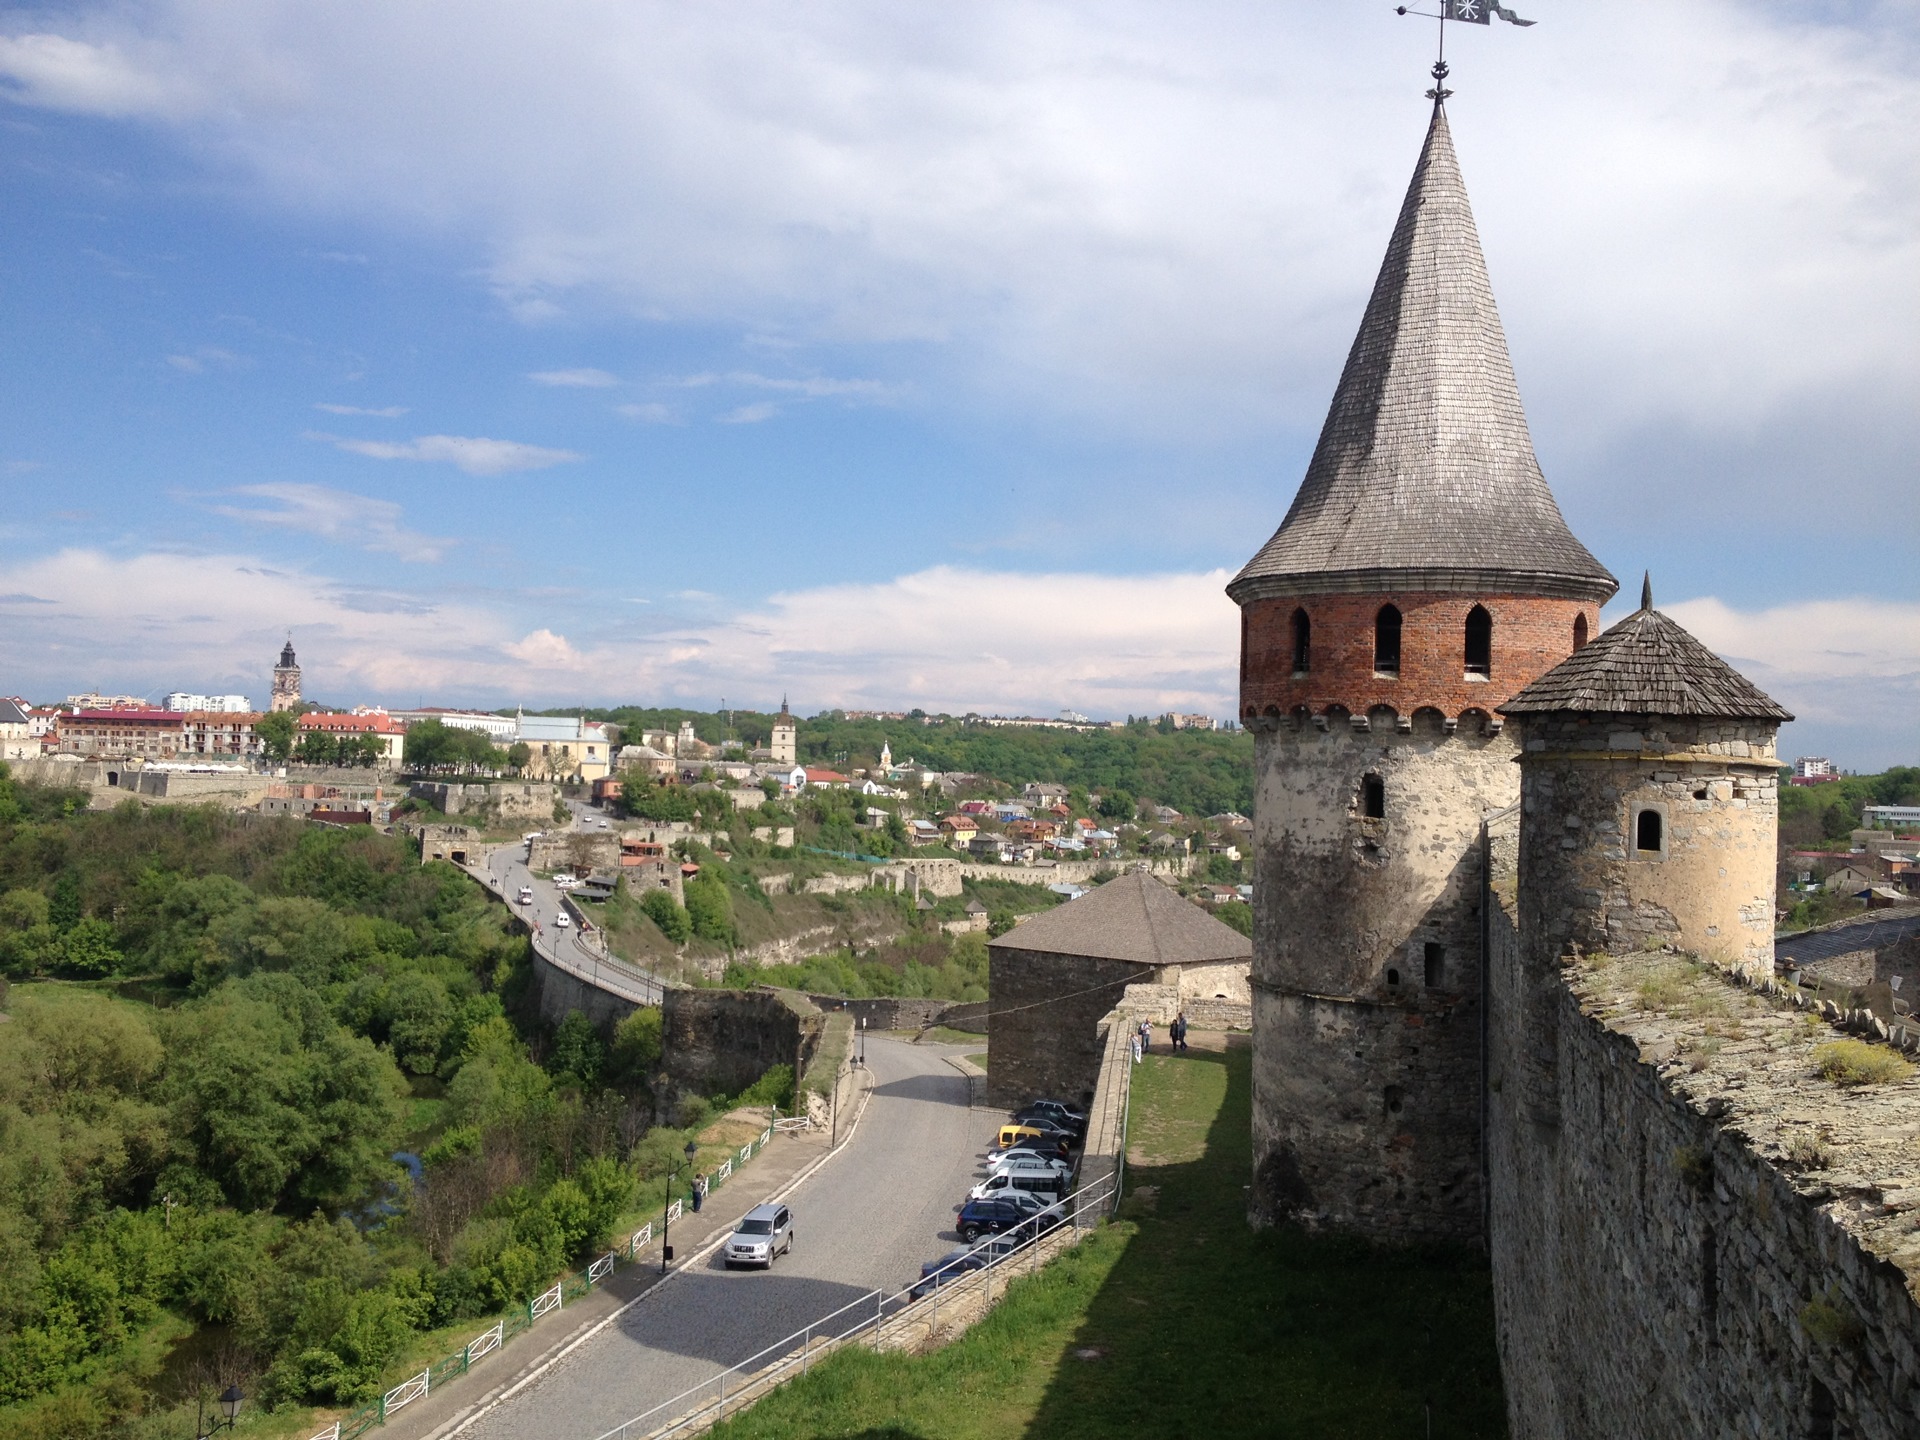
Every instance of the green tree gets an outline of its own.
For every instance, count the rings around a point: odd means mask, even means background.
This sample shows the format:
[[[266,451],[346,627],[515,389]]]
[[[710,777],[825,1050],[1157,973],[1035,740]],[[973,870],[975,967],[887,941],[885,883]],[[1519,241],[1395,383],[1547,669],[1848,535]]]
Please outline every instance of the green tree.
[[[662,1054],[662,1013],[659,1007],[641,1007],[622,1019],[615,1027],[613,1042],[609,1052],[606,1076],[611,1083],[644,1083],[658,1064]]]
[[[606,1047],[586,1016],[577,1010],[566,1015],[555,1031],[553,1045],[547,1061],[547,1069],[557,1076],[574,1078],[583,1088],[591,1088],[598,1081],[606,1059]]]
[[[200,1169],[219,1185],[231,1204],[251,1208],[318,1205],[335,1209],[365,1195],[389,1169],[402,1083],[392,1061],[364,1038],[351,1035],[333,1021],[320,997],[292,975],[276,974],[229,982],[207,998],[179,1007],[163,1016],[168,1062],[164,1086],[177,1133],[189,1145]]]
[[[532,757],[531,747],[526,742],[516,741],[506,750],[506,761],[510,769],[516,772],[524,772]]]
[[[454,1026],[455,1012],[445,986],[438,978],[417,970],[406,970],[394,978],[386,991],[390,1017],[388,1027],[389,1044],[396,1062],[408,1073],[424,1075],[434,1073]]]
[[[641,903],[642,912],[659,928],[664,937],[676,945],[685,943],[693,933],[688,911],[666,889],[654,889],[647,892]]]
[[[1136,804],[1134,797],[1130,792],[1118,788],[1109,790],[1103,794],[1099,802],[1099,814],[1105,818],[1117,820],[1127,820],[1132,819]]]
[[[254,733],[260,739],[263,751],[270,760],[285,764],[291,757],[297,729],[297,719],[291,712],[280,711],[265,714],[254,724]]]
[[[712,869],[704,868],[685,884],[686,909],[694,936],[705,940],[730,943],[735,935],[731,896],[724,881]]]
[[[100,978],[117,973],[122,968],[123,958],[115,943],[114,927],[104,920],[90,918],[80,920],[62,939],[62,966],[68,973],[87,978]]]
[[[1240,901],[1232,901],[1215,908],[1214,915],[1244,935],[1251,936],[1253,927],[1253,910],[1251,905]]]

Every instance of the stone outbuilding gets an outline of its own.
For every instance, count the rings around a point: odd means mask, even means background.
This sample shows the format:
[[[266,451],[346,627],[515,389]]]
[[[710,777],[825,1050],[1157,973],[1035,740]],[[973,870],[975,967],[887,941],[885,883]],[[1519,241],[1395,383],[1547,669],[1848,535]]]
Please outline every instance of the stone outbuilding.
[[[1078,1104],[1091,1094],[1102,1058],[1098,1022],[1122,1000],[1130,984],[1167,986],[1196,1001],[1249,1003],[1250,939],[1184,899],[1148,873],[1135,870],[1055,909],[1030,917],[990,943],[989,1102],[1012,1106],[1042,1095]]]

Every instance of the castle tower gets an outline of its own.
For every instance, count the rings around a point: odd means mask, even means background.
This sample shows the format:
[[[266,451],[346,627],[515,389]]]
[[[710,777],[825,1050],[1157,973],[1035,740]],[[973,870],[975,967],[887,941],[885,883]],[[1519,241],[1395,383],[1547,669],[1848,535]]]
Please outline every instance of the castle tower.
[[[301,690],[301,672],[289,637],[280,655],[279,662],[272,672],[270,710],[274,712],[297,711],[302,701]]]
[[[770,747],[775,763],[791,767],[797,763],[797,725],[789,710],[787,698],[783,695],[781,710],[774,719],[771,730]]]
[[[1649,581],[1639,610],[1516,695],[1503,708],[1521,733],[1520,924],[1525,970],[1554,976],[1571,949],[1620,951],[1662,942],[1757,976],[1772,974],[1778,816],[1777,729],[1792,716],[1653,606]]]
[[[1241,719],[1256,735],[1253,1218],[1342,1227],[1389,1241],[1472,1235],[1480,1230],[1481,817],[1517,801],[1519,778],[1497,708],[1584,643],[1616,582],[1568,530],[1536,461],[1443,108],[1436,103],[1422,153],[1306,476],[1279,530],[1227,589],[1242,611]]]

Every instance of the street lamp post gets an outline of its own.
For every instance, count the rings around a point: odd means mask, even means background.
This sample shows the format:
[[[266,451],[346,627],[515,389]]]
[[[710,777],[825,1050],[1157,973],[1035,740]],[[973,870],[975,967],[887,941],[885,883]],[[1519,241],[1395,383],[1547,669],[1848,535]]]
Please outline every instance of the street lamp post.
[[[207,1440],[218,1431],[234,1427],[240,1407],[245,1397],[237,1384],[230,1384],[215,1400],[220,1417],[209,1423],[204,1411],[204,1396],[197,1406],[196,1428],[196,1440]]]
[[[670,1162],[669,1178],[663,1210],[661,1274],[665,1274],[672,1257],[672,1250],[669,1242],[672,1193],[677,1167]],[[697,1153],[697,1144],[690,1138],[683,1151],[690,1175]]]

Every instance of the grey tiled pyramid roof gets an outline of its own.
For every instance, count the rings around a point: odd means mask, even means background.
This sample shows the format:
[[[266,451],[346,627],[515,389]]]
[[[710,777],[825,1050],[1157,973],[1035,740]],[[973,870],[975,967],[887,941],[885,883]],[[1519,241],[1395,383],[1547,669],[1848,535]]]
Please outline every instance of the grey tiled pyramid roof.
[[[992,947],[1102,958],[1152,965],[1250,960],[1252,943],[1245,935],[1209,915],[1145,872],[1135,871],[1097,887],[1080,898],[1024,920],[991,943]]]
[[[1643,587],[1643,607],[1608,630],[1532,683],[1499,709],[1506,715],[1570,712],[1602,714],[1636,714],[1786,721],[1794,718],[1676,622],[1652,608],[1650,585]]]
[[[1513,592],[1604,600],[1618,588],[1614,579],[1569,531],[1537,463],[1444,110],[1436,107],[1421,157],[1304,481],[1278,531],[1228,588],[1241,603],[1263,596],[1393,588]]]

